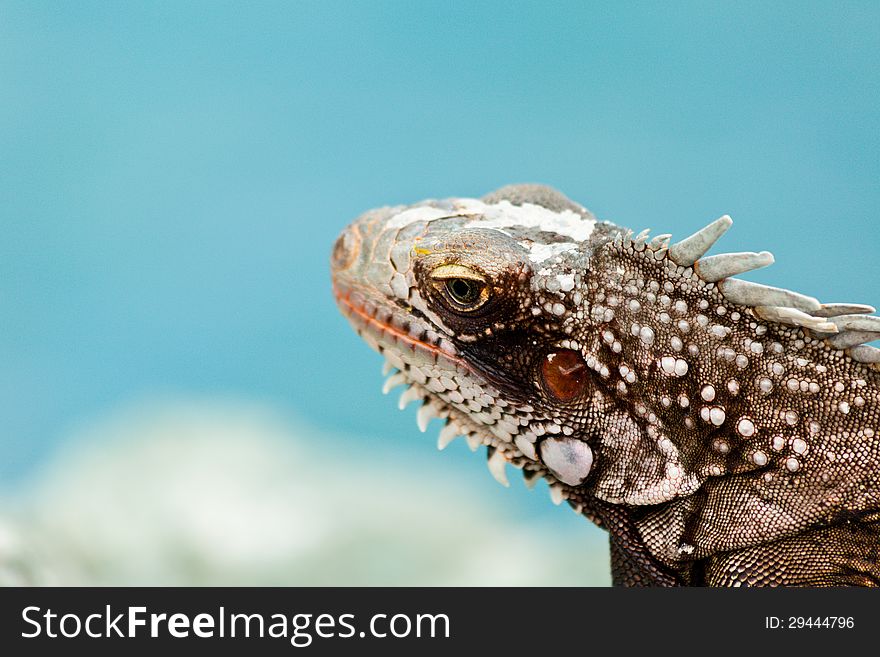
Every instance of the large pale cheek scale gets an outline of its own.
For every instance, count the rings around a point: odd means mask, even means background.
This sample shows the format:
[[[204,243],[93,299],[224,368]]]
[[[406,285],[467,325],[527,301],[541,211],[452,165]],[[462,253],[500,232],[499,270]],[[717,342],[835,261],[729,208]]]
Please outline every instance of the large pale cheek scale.
[[[546,438],[540,445],[542,460],[556,478],[568,485],[573,486],[579,485],[585,480],[589,473],[593,462],[592,450],[586,442],[572,438]]]

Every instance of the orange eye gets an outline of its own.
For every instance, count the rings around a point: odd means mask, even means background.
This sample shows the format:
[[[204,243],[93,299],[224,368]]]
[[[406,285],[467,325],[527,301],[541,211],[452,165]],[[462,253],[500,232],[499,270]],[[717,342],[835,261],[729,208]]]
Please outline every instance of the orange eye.
[[[586,388],[588,383],[588,369],[585,362],[579,353],[571,350],[562,350],[547,354],[541,366],[541,372],[545,390],[558,400],[564,402],[572,401],[580,396]]]

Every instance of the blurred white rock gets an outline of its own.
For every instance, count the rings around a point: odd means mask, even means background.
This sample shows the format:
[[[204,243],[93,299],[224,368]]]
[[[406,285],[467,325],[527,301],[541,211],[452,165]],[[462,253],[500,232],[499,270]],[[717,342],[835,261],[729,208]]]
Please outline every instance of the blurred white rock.
[[[466,477],[431,471],[431,466],[387,452],[377,455],[351,449],[353,442],[287,421],[262,408],[227,403],[153,406],[125,412],[70,439],[42,472],[8,499],[0,523],[0,584],[127,585],[608,585],[608,548],[599,532],[562,530],[552,524],[538,526],[516,519],[502,506],[484,502]]]

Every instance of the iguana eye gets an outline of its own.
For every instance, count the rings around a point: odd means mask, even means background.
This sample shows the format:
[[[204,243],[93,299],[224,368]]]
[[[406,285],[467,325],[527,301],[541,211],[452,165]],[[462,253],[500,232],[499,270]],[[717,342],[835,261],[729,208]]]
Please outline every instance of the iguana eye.
[[[446,281],[445,287],[447,292],[454,301],[463,306],[471,306],[480,300],[481,293],[485,286],[481,283],[466,279],[458,278],[453,278]]]
[[[468,312],[475,310],[484,305],[489,298],[489,286],[482,275],[469,268],[462,265],[455,264],[441,266],[430,272],[434,285],[443,295],[453,309]]]

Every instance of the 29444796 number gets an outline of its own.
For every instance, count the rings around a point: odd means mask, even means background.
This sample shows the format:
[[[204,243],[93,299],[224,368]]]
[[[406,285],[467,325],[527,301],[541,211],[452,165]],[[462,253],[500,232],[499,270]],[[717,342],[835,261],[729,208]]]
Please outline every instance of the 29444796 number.
[[[818,616],[814,617],[806,616],[789,616],[787,617],[765,616],[765,629],[850,629],[854,628],[854,618],[851,616],[846,617],[842,616]]]

